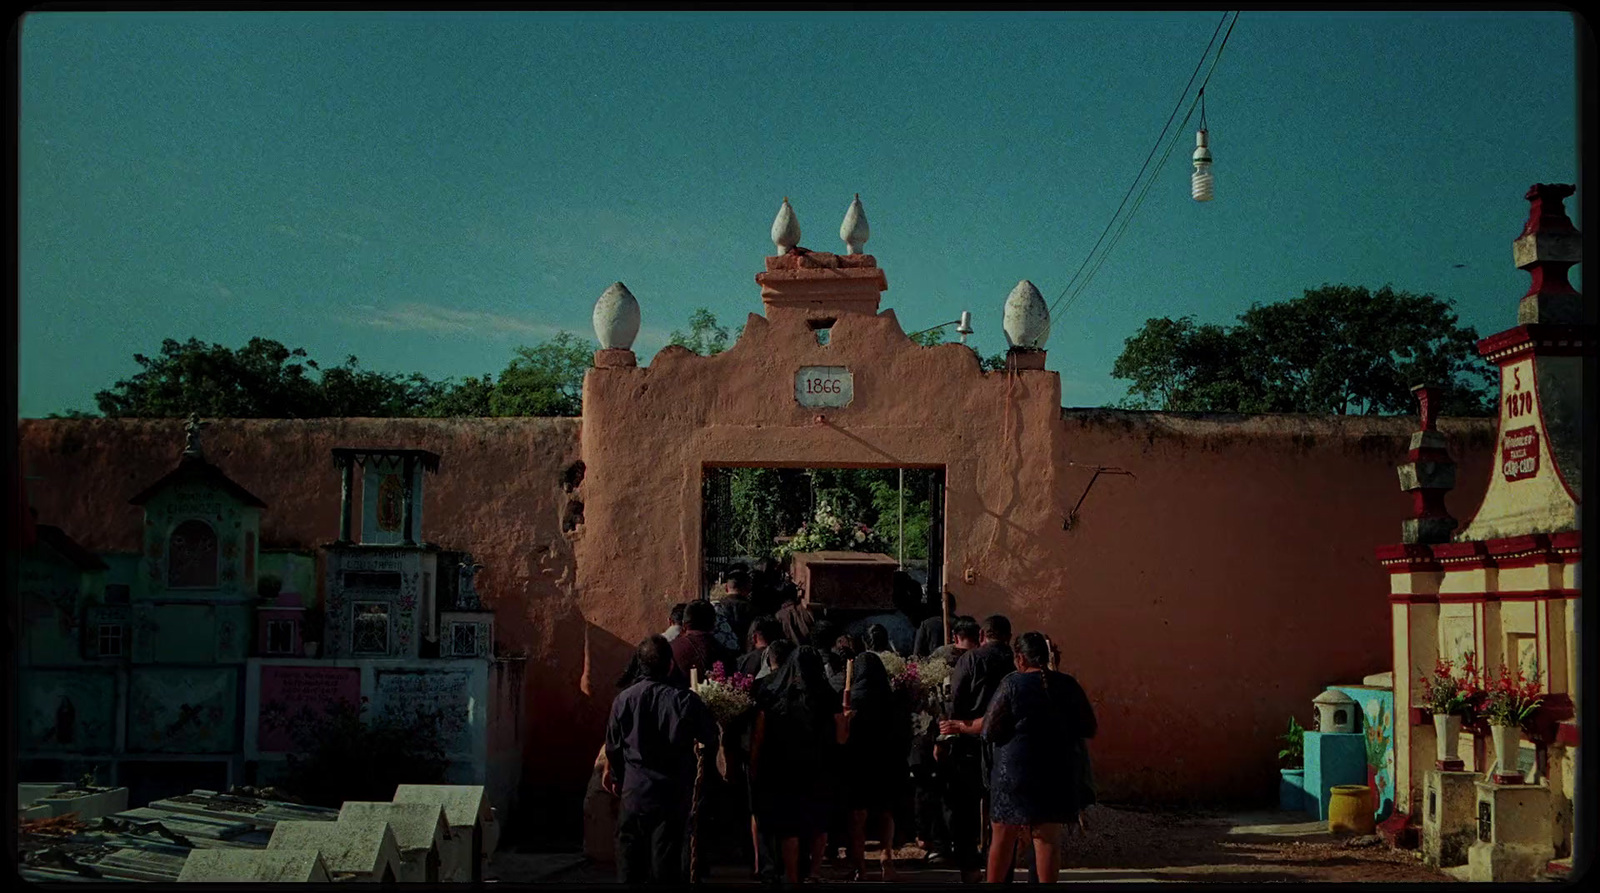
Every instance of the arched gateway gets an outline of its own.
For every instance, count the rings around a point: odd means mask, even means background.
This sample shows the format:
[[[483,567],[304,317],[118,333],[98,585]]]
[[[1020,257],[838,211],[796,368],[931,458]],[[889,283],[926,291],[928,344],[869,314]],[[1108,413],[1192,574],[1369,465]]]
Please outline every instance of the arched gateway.
[[[887,277],[871,255],[819,253],[795,247],[766,260],[766,271],[757,275],[766,315],[752,313],[736,345],[712,357],[669,346],[645,369],[625,346],[599,350],[583,384],[583,531],[575,546],[578,596],[586,618],[629,642],[661,628],[669,605],[703,591],[701,478],[706,469],[722,466],[833,467],[916,467],[942,469],[946,483],[943,579],[966,611],[1013,613],[1025,628],[1049,627],[1067,604],[1064,581],[1044,555],[1063,546],[1063,520],[1071,504],[1054,470],[1065,460],[1059,375],[1044,368],[1044,351],[1013,348],[1005,371],[985,372],[973,350],[959,343],[923,347],[909,340],[893,310],[879,308]],[[605,329],[607,310],[597,309],[597,328]]]

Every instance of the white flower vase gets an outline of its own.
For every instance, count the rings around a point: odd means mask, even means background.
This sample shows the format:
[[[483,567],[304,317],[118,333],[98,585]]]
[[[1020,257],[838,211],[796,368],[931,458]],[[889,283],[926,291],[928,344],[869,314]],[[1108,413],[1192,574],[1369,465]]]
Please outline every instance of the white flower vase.
[[[1437,759],[1442,763],[1446,763],[1459,761],[1459,741],[1464,719],[1458,715],[1433,714],[1433,721],[1436,733],[1436,747]]]
[[[1519,782],[1522,774],[1519,765],[1520,747],[1522,736],[1520,727],[1495,725],[1490,727],[1496,755],[1496,765],[1495,774],[1502,776],[1516,776]]]

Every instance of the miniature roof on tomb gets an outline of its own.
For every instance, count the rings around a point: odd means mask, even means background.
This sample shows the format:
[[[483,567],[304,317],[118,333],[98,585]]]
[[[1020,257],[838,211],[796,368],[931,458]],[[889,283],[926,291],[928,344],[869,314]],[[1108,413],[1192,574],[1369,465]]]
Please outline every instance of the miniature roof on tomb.
[[[413,459],[427,473],[437,473],[440,461],[440,455],[426,450],[379,448],[333,448],[332,453],[335,466],[340,469],[356,464],[364,466],[369,462],[399,462],[407,458]]]
[[[48,546],[69,562],[84,571],[100,571],[108,569],[107,565],[99,558],[83,547],[57,526],[35,524],[37,541]]]
[[[452,827],[470,826],[482,822],[492,821],[483,785],[434,785],[402,784],[397,787],[393,803],[427,803],[440,805],[444,810],[448,824]]]
[[[328,882],[329,876],[318,850],[313,848],[283,848],[268,850],[238,849],[196,849],[189,854],[177,879],[181,882],[231,882],[244,881],[288,883],[293,882]]]
[[[196,483],[208,485],[224,491],[248,506],[256,508],[267,508],[266,504],[230,478],[218,468],[201,457],[186,455],[173,470],[130,499],[130,504],[144,506],[160,492],[171,486],[181,483]]]
[[[402,852],[430,849],[441,839],[449,835],[443,807],[436,803],[365,801],[346,801],[341,805],[339,820],[380,820],[388,823]]]
[[[388,823],[380,819],[343,819],[332,822],[310,821],[285,821],[277,823],[267,849],[314,849],[320,851],[329,873],[369,874],[381,871],[390,859],[398,857],[399,849]]]

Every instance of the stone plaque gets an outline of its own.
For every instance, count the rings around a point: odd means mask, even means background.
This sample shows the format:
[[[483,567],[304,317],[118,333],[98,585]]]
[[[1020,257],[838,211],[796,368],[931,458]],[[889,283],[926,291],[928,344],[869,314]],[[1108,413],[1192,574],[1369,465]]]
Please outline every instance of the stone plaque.
[[[441,729],[447,753],[458,754],[469,752],[472,746],[470,731],[475,716],[470,673],[457,671],[401,670],[379,671],[375,677],[374,705],[377,710],[396,719],[404,719],[413,710],[442,711]]]
[[[340,700],[347,701],[353,708],[360,703],[360,669],[356,667],[321,667],[286,665],[267,665],[260,668],[260,699],[258,727],[258,748],[265,752],[284,752],[294,750],[297,743],[294,734],[297,723],[315,719]]]
[[[800,405],[808,407],[846,407],[853,401],[853,375],[846,367],[828,366],[802,367],[795,375],[795,398]]]

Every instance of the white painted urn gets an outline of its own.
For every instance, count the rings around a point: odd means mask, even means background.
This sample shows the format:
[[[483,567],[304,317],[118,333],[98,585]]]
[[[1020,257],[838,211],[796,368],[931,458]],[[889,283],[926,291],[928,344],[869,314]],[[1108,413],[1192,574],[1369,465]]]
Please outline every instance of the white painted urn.
[[[771,227],[771,239],[778,251],[779,256],[785,255],[799,243],[801,232],[796,215],[786,196]]]
[[[840,238],[847,244],[847,255],[863,255],[863,246],[870,236],[870,230],[858,192],[848,209],[840,228]]]
[[[1049,309],[1038,289],[1029,280],[1021,280],[1010,293],[1004,305],[1003,329],[1010,347],[1032,350],[1043,350],[1049,336],[1050,330]]]
[[[602,293],[596,302],[593,313],[593,324],[601,349],[630,350],[640,328],[641,316],[638,302],[623,283],[615,282]]]

